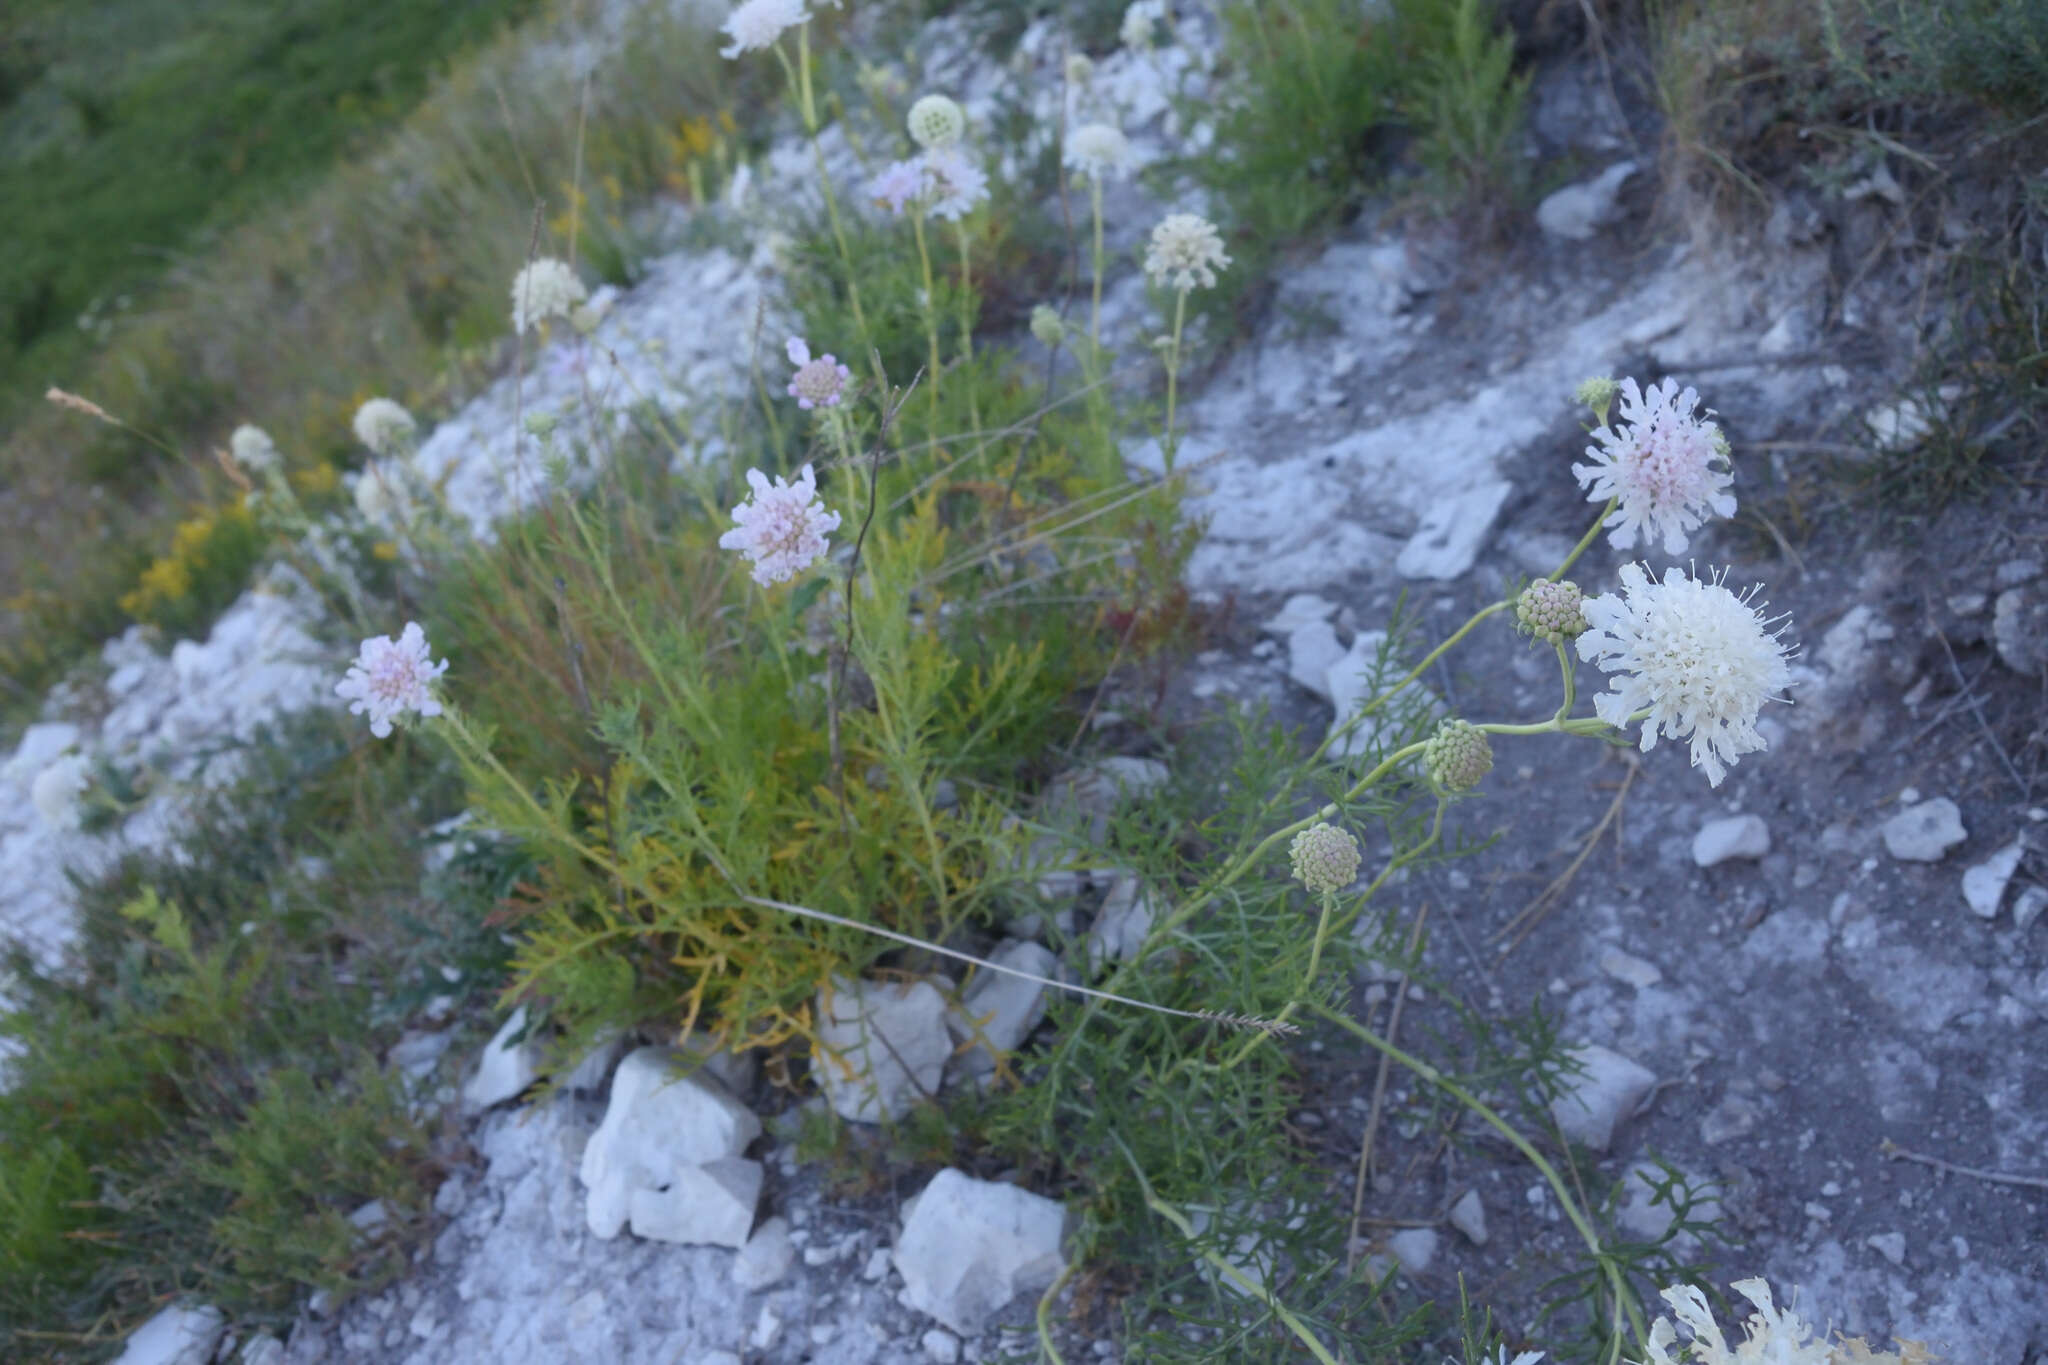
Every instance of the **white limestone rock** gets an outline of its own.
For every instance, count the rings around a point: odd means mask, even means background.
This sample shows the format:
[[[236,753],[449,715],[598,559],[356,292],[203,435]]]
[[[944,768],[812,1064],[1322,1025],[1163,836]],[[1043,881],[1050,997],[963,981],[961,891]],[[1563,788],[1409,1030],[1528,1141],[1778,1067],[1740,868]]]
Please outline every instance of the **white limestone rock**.
[[[1427,1271],[1435,1256],[1440,1238],[1433,1228],[1408,1228],[1397,1231],[1387,1238],[1387,1248],[1403,1271],[1412,1276],[1422,1275]]]
[[[675,1244],[704,1244],[740,1248],[747,1244],[762,1186],[763,1169],[759,1162],[737,1157],[727,1157],[677,1169],[665,1189],[633,1189],[629,1201],[630,1227],[637,1236]]]
[[[983,970],[966,989],[959,1003],[948,1007],[946,1025],[953,1038],[966,1049],[956,1063],[970,1079],[984,1078],[995,1070],[997,1053],[1015,1050],[1044,1017],[1046,987],[1018,976]],[[1056,956],[1040,943],[1007,939],[988,954],[990,962],[1051,979],[1058,964]]]
[[[1570,241],[1588,241],[1599,228],[1616,217],[1618,195],[1623,184],[1637,169],[1633,161],[1622,161],[1608,168],[1595,178],[1557,190],[1540,202],[1536,215],[1538,226],[1549,236]]]
[[[763,1221],[740,1249],[734,1260],[732,1271],[734,1283],[742,1290],[751,1292],[767,1289],[782,1281],[793,1267],[796,1254],[788,1221],[777,1215]]]
[[[1757,860],[1768,854],[1772,846],[1770,830],[1764,820],[1755,814],[1742,814],[1708,821],[1697,832],[1692,845],[1692,856],[1697,866],[1705,869],[1733,859]]]
[[[527,1013],[523,1005],[516,1008],[483,1050],[477,1071],[463,1087],[462,1097],[465,1110],[479,1112],[518,1096],[539,1078],[543,1057],[538,1042],[528,1038],[515,1044],[512,1039],[527,1027]]]
[[[115,1365],[208,1365],[227,1326],[221,1311],[209,1306],[172,1305],[159,1311],[129,1336]]]
[[[1962,894],[1970,910],[1979,917],[1988,920],[1995,918],[2008,886],[2026,852],[2026,843],[2022,836],[1964,872],[1961,882]]]
[[[1458,578],[1471,568],[1513,488],[1507,481],[1486,478],[1435,498],[1423,514],[1418,528],[1396,558],[1395,569],[1404,578],[1446,581]]]
[[[1278,613],[1261,624],[1262,632],[1284,639],[1289,638],[1298,630],[1315,624],[1326,623],[1337,613],[1338,605],[1315,593],[1300,593],[1289,596]]]
[[[1154,910],[1150,893],[1136,874],[1122,872],[1114,879],[1090,928],[1086,945],[1086,959],[1091,975],[1110,962],[1128,960],[1140,950],[1152,930]]]
[[[1288,677],[1325,701],[1330,701],[1328,674],[1331,668],[1344,657],[1346,651],[1329,622],[1317,620],[1302,626],[1288,634]]]
[[[1550,1104],[1551,1111],[1565,1136],[1604,1154],[1608,1149],[1616,1126],[1630,1116],[1657,1081],[1654,1073],[1627,1057],[1598,1044],[1585,1044],[1575,1050],[1584,1068],[1582,1075],[1565,1079],[1569,1089]]]
[[[1485,1209],[1476,1189],[1468,1189],[1451,1207],[1448,1213],[1448,1222],[1474,1246],[1484,1246],[1489,1238]]]
[[[940,1171],[919,1195],[904,1224],[894,1251],[894,1262],[906,1284],[899,1301],[967,1337],[977,1334],[990,1316],[1021,1294],[1042,1292],[1065,1267],[1060,1248],[1065,1213],[1058,1203],[1005,1183],[977,1180],[951,1168]]]
[[[937,1093],[952,1046],[946,1025],[946,997],[929,982],[853,982],[835,976],[831,990],[818,994],[816,1005],[819,1051],[814,1069],[824,1096],[839,1116],[859,1123],[901,1119],[920,1099]]]
[[[1905,861],[1936,862],[1941,860],[1950,849],[1968,837],[1960,818],[1959,808],[1950,798],[1940,797],[1910,806],[1884,822],[1880,829],[1883,841],[1893,857]]]
[[[739,1155],[761,1132],[760,1120],[716,1081],[704,1073],[684,1074],[690,1061],[668,1049],[645,1047],[629,1053],[615,1072],[605,1118],[584,1149],[579,1175],[590,1193],[585,1213],[591,1233],[601,1239],[616,1238],[634,1212],[634,1192],[666,1190],[688,1169]]]
[[[2015,927],[2022,932],[2028,930],[2041,916],[2044,910],[2048,910],[2048,890],[2038,886],[2029,886],[2021,891],[2014,903],[2013,916]]]

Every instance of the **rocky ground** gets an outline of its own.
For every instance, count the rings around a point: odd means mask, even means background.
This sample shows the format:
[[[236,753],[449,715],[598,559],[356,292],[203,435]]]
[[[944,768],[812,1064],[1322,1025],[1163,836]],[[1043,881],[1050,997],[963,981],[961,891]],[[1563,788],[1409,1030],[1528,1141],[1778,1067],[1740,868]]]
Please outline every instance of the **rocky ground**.
[[[1772,716],[1769,752],[1747,757],[1716,790],[1669,744],[1643,756],[1580,742],[1502,740],[1480,798],[1457,808],[1466,831],[1497,838],[1478,856],[1414,873],[1384,901],[1403,926],[1427,909],[1427,971],[1470,1006],[1494,1015],[1542,1000],[1573,1043],[1596,1046],[1585,1103],[1559,1113],[1616,1178],[1657,1156],[1711,1187],[1732,1245],[1695,1252],[1717,1283],[1764,1273],[1811,1318],[1852,1332],[1923,1338],[1954,1363],[2032,1365],[2048,1351],[2048,898],[2030,842],[2048,813],[2041,782],[2048,508],[2024,482],[1905,533],[1838,509],[1785,550],[1754,522],[1721,523],[1697,535],[1689,554],[1765,591],[1804,646],[1793,704]],[[1843,264],[1905,212],[1880,193],[1820,204],[1790,198],[1758,238],[1714,247],[1649,232],[1650,166],[1597,179],[1499,254],[1473,257],[1447,231],[1368,216],[1316,257],[1285,269],[1268,323],[1187,392],[1181,463],[1196,462],[1206,533],[1189,573],[1219,623],[1167,701],[1184,720],[1231,701],[1265,704],[1313,738],[1332,717],[1330,667],[1404,595],[1425,643],[1453,628],[1512,579],[1552,569],[1592,515],[1568,470],[1586,442],[1570,391],[1592,374],[1670,375],[1698,388],[1729,434],[1746,509],[1813,475],[1811,442],[1874,444],[1910,355],[1912,271],[1897,262],[1847,282]],[[699,1163],[760,1194],[744,1252],[593,1231],[589,1150],[609,1121],[601,1066],[549,1103],[471,1113],[460,1122],[470,1156],[435,1204],[445,1223],[405,1283],[301,1323],[245,1360],[914,1362],[1029,1356],[1030,1291],[993,1313],[959,1284],[937,1289],[916,1257],[912,1184],[851,1202],[828,1197],[818,1168],[797,1164],[791,1125],[720,1127]],[[1460,1284],[1513,1332],[1527,1330],[1570,1232],[1526,1165],[1464,1131],[1441,1142],[1397,1073],[1377,1135],[1366,1228],[1423,1290],[1455,1304]],[[256,672],[275,706],[315,700],[310,625],[248,626],[249,604],[168,662],[121,654],[98,742],[192,751],[174,688]],[[677,356],[708,293],[735,316],[772,285],[772,261],[692,252],[669,259],[612,306],[613,345],[650,369],[636,383],[702,399],[736,379],[714,350]],[[1556,707],[1555,664],[1496,621],[1424,679],[1454,711],[1471,719],[1540,719]],[[1348,1193],[1376,1068],[1334,1039],[1309,1039],[1298,1130]],[[1591,69],[1562,58],[1539,79],[1535,128],[1543,153],[1599,169],[1630,150],[1629,119],[1605,102]],[[22,820],[1,845],[10,928],[61,940],[59,863],[95,847]],[[422,461],[508,447],[514,407],[582,387],[574,358],[543,358],[518,393],[494,390],[438,430]],[[993,1224],[963,1213],[941,1264],[1026,1239],[1035,1212],[998,1194]],[[54,752],[92,734],[33,730],[5,776],[21,789]],[[1424,991],[1403,1004],[1402,1037],[1454,1028],[1440,998]],[[523,1075],[501,1049],[472,1101],[510,1099]],[[1574,573],[1590,592],[1613,586],[1618,557],[1600,541]],[[1382,1029],[1398,982],[1360,979],[1354,1001]],[[507,471],[478,462],[474,516],[496,515]],[[1063,1325],[1068,1361],[1116,1357],[1113,1341]],[[1138,289],[1128,276],[1109,300],[1120,330],[1135,329]],[[1517,918],[1593,844],[1524,938]],[[1042,1283],[1043,1265],[989,1266],[1002,1289]],[[169,696],[146,724],[121,719],[150,686]],[[1638,1193],[1622,1223],[1654,1236],[1657,1214]],[[1122,232],[1132,240],[1157,210],[1131,202]],[[748,1104],[768,1094],[735,1073],[725,1088]],[[214,735],[259,708],[220,704]],[[984,96],[1006,74],[978,69],[964,84]],[[1105,78],[1153,88],[1110,62]]]

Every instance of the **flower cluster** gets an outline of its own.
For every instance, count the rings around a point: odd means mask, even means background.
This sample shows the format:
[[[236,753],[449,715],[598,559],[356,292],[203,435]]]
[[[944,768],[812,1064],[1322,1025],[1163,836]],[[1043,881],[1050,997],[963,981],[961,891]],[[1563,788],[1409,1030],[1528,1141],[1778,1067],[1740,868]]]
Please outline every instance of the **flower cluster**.
[[[398,638],[373,637],[363,640],[357,657],[336,689],[337,695],[350,700],[350,713],[370,716],[372,734],[380,738],[390,736],[394,721],[413,711],[423,718],[440,715],[443,707],[433,694],[433,683],[448,667],[446,659],[434,664],[421,626],[409,621]]]
[[[826,536],[840,525],[840,516],[817,503],[814,470],[807,462],[794,485],[778,476],[772,484],[758,468],[750,468],[746,476],[751,489],[750,497],[731,511],[736,527],[722,534],[719,543],[722,548],[740,550],[752,564],[753,581],[765,587],[790,579],[824,555],[828,548]]]
[[[556,258],[541,256],[518,271],[512,286],[513,320],[515,332],[522,335],[541,321],[551,317],[571,318],[588,297],[588,292],[571,265]]]
[[[1647,711],[1640,747],[1648,752],[1660,736],[1690,740],[1691,761],[1717,787],[1739,755],[1767,747],[1755,723],[1763,702],[1781,699],[1790,682],[1789,647],[1781,638],[1783,617],[1772,623],[1748,603],[1752,592],[1739,597],[1716,580],[1702,581],[1672,566],[1660,582],[1651,579],[1643,566],[1631,562],[1620,569],[1622,591],[1585,600],[1583,609],[1590,628],[1576,640],[1579,656],[1611,674],[1610,690],[1594,697],[1596,715],[1617,728],[1625,728],[1638,711]]]
[[[1554,645],[1577,637],[1587,629],[1580,587],[1568,580],[1536,579],[1517,596],[1516,612],[1519,629],[1543,641]]]
[[[1046,303],[1035,306],[1030,316],[1029,327],[1033,337],[1049,348],[1057,348],[1064,340],[1066,330],[1064,320],[1056,309]]]
[[[798,368],[788,384],[788,394],[797,398],[799,407],[805,410],[821,407],[828,408],[841,404],[851,371],[828,352],[814,359],[804,338],[792,336],[785,342],[789,361]]]
[[[1214,225],[1197,214],[1175,213],[1167,216],[1153,229],[1143,268],[1154,285],[1163,287],[1170,281],[1175,289],[1185,291],[1197,287],[1213,287],[1216,282],[1215,270],[1227,266],[1230,260],[1224,251],[1221,239]]]
[[[281,470],[282,458],[270,436],[262,429],[249,423],[237,427],[230,436],[229,451],[234,463],[246,472],[260,477]]]
[[[744,52],[770,48],[789,29],[808,22],[811,17],[804,0],[744,0],[730,14],[719,29],[731,39],[731,45],[721,49],[721,56],[731,60]]]
[[[1096,180],[1102,180],[1113,174],[1127,173],[1132,164],[1131,146],[1122,131],[1111,124],[1097,122],[1081,125],[1068,136],[1063,161],[1067,168]]]
[[[1647,1344],[1650,1357],[1639,1365],[1678,1365],[1682,1360],[1695,1365],[1930,1365],[1933,1360],[1922,1343],[1899,1340],[1899,1352],[1873,1352],[1863,1339],[1845,1339],[1833,1344],[1814,1337],[1814,1329],[1789,1308],[1781,1310],[1775,1304],[1770,1286],[1760,1277],[1734,1282],[1731,1286],[1756,1308],[1745,1323],[1745,1340],[1731,1350],[1701,1290],[1688,1284],[1669,1287],[1660,1294],[1690,1333],[1692,1341],[1675,1355],[1670,1348],[1677,1345],[1677,1331],[1670,1319],[1660,1318],[1652,1327]]]
[[[945,95],[933,94],[922,97],[912,105],[907,118],[907,129],[913,141],[920,147],[928,151],[950,148],[958,144],[965,135],[966,117],[960,105]]]
[[[1604,524],[1614,528],[1609,540],[1617,549],[1633,549],[1639,535],[1660,534],[1667,554],[1681,554],[1688,548],[1687,532],[1703,524],[1709,515],[1732,516],[1737,504],[1728,491],[1733,481],[1727,442],[1715,424],[1694,415],[1699,395],[1669,379],[1643,393],[1632,377],[1619,384],[1621,430],[1605,424],[1591,433],[1598,444],[1586,448],[1591,464],[1574,463],[1571,469],[1594,503],[1618,499],[1616,510]]]
[[[1463,719],[1447,719],[1426,743],[1423,752],[1424,769],[1431,781],[1445,792],[1461,793],[1471,790],[1492,768],[1493,762],[1488,735]]]
[[[360,406],[353,419],[353,432],[363,444],[378,455],[391,455],[409,447],[417,434],[417,422],[403,406],[388,398],[376,397],[368,400]]]
[[[1319,822],[1295,834],[1290,844],[1291,874],[1313,894],[1334,894],[1351,885],[1357,878],[1361,864],[1360,847],[1354,836],[1325,822]]]
[[[31,803],[45,822],[55,830],[74,831],[81,827],[83,816],[80,800],[90,784],[91,765],[83,755],[72,753],[60,757],[40,771],[30,784]]]

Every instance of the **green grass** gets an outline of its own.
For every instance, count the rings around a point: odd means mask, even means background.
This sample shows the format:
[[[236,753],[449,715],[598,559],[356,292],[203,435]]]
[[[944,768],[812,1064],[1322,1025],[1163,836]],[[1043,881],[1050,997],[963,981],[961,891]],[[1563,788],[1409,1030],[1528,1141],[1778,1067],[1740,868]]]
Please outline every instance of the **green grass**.
[[[211,0],[194,4],[157,0],[28,0],[0,21],[0,202],[7,202],[10,249],[0,261],[0,369],[16,378],[0,402],[4,414],[69,372],[95,339],[76,324],[97,299],[110,317],[197,245],[201,233],[219,230],[304,189],[330,166],[410,111],[451,59],[536,8],[537,0]]]

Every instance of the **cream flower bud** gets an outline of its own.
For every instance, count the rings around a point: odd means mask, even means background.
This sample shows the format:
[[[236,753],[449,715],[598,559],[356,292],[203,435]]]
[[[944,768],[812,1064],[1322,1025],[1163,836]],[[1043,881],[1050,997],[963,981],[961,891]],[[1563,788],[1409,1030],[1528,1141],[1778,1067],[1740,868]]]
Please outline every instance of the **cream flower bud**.
[[[1352,884],[1360,873],[1361,857],[1358,841],[1349,833],[1325,822],[1319,822],[1296,834],[1290,844],[1291,874],[1313,894],[1335,894]]]
[[[1447,719],[1426,743],[1423,754],[1424,769],[1432,783],[1450,794],[1472,790],[1494,765],[1487,734],[1463,719]]]

